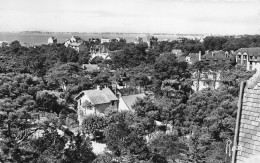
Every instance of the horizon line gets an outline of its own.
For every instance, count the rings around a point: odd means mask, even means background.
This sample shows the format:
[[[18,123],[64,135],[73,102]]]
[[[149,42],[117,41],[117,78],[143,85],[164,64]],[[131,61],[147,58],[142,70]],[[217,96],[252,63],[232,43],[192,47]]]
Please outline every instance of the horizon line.
[[[63,31],[57,32],[59,31],[52,31],[36,30],[26,30],[22,31],[0,31],[0,33],[18,33],[29,32],[27,33],[39,32],[44,34],[45,33],[77,33],[81,34],[88,33],[98,33],[100,34],[105,33],[109,33],[126,34],[148,34],[153,35],[162,34],[167,35],[165,34],[172,35],[214,35],[230,36],[245,35],[260,35],[260,34],[257,33],[251,34],[246,33],[242,34],[227,34],[221,33],[223,34],[217,33],[176,33],[160,32],[111,32],[105,31],[107,32],[84,32],[68,31]]]

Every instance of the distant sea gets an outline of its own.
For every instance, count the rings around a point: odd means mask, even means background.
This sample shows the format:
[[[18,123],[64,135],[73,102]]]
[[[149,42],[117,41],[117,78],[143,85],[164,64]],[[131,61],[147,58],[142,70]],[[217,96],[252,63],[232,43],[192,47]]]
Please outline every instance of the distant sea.
[[[59,43],[62,43],[73,36],[73,34],[48,34],[42,34],[24,33],[0,33],[0,41],[4,41],[11,42],[17,40],[21,42],[22,43],[27,43],[35,45],[47,44],[47,41],[50,36],[55,36],[58,40]],[[96,33],[92,34],[76,34],[76,36],[78,36],[82,38],[83,39],[87,40],[91,37],[98,38],[104,37],[102,38],[112,38],[121,37],[126,39],[128,43],[129,42],[134,42],[136,37],[140,37],[143,38],[143,41],[147,41],[146,34],[110,34]],[[155,36],[160,41],[167,39],[172,40],[174,40],[178,38],[176,35],[168,35],[164,34],[166,35],[152,35]]]

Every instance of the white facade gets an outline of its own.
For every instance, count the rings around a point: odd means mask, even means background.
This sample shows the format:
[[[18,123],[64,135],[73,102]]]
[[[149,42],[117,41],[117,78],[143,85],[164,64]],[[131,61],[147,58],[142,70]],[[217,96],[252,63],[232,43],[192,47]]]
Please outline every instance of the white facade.
[[[6,41],[0,41],[0,47],[10,46],[8,45],[10,44]]]
[[[193,83],[192,88],[194,91],[195,93],[198,89],[198,91],[202,91],[201,90],[206,88],[215,89],[219,88],[221,84],[220,79],[220,72],[215,73],[215,75],[211,70],[208,74],[208,72],[203,72],[200,74],[200,78],[198,81],[197,77],[197,73],[193,73]]]
[[[53,40],[51,36],[48,40],[48,44],[53,44]]]
[[[101,44],[106,43],[104,42],[108,42],[109,44],[110,40],[111,39],[105,38],[101,38]]]
[[[104,53],[92,53],[91,56],[91,60],[96,57],[101,57],[105,60],[106,59],[111,59],[108,52]]]
[[[79,44],[79,45],[83,42],[81,38],[76,36],[72,36],[71,38],[65,41],[64,45],[67,47],[73,44]]]
[[[85,117],[92,114],[99,114],[103,115],[109,108],[118,110],[117,109],[118,107],[118,99],[109,88],[106,88],[102,90],[89,90],[83,91],[77,95],[74,99],[76,102],[77,100],[77,107],[79,125],[81,125]]]
[[[53,44],[57,43],[57,38],[55,37],[49,37],[48,40],[48,44]]]
[[[195,92],[197,91],[197,86],[198,88],[199,86],[198,91],[200,91],[207,88],[214,89],[216,89],[220,87],[221,83],[219,81],[215,81],[215,85],[214,82],[214,81],[199,80],[199,84],[198,86],[198,82],[197,80],[193,80],[192,90]]]

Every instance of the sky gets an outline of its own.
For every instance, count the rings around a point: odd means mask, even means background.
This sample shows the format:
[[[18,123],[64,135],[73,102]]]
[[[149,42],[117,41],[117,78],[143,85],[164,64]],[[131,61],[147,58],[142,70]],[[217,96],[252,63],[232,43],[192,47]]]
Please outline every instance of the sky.
[[[0,32],[29,31],[70,32],[105,32],[148,33],[172,33],[195,34],[260,34],[260,0],[0,0]]]

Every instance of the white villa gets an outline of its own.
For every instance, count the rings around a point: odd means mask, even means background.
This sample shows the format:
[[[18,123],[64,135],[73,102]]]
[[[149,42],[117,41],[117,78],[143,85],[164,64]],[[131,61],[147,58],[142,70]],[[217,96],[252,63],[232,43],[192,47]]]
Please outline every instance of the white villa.
[[[77,108],[79,124],[81,125],[85,116],[93,114],[104,114],[109,108],[113,108],[117,110],[118,106],[118,99],[114,94],[109,88],[104,88],[106,89],[98,90],[99,89],[93,90],[88,90],[80,92],[74,99],[78,104],[78,110]]]
[[[246,67],[248,71],[258,69],[256,70],[260,70],[260,47],[255,47],[253,48],[241,48],[239,49],[235,52],[236,56],[236,61],[238,65],[242,65],[246,66]]]
[[[48,40],[48,44],[57,44],[57,38],[53,36],[51,37],[49,37]]]

